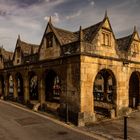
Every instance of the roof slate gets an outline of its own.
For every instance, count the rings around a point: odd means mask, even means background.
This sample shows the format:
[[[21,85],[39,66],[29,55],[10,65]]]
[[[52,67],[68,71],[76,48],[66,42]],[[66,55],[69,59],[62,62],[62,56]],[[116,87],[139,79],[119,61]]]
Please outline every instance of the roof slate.
[[[38,52],[39,45],[32,44],[24,42],[25,41],[18,40],[18,44],[21,48],[22,51],[25,56],[28,55],[32,54],[33,52],[33,54]]]
[[[117,43],[120,51],[121,50],[127,51],[129,49],[130,45],[133,35],[132,33],[131,35],[121,38],[117,39]]]
[[[60,41],[61,41],[62,45],[68,44],[71,43],[78,41],[79,41],[80,38],[79,37],[80,31],[74,32],[69,31],[62,29],[54,27],[53,27],[55,30],[58,36]],[[94,38],[98,31],[99,27],[102,23],[103,22],[100,22],[96,24],[87,28],[83,29],[82,28],[83,36],[83,41],[87,42],[91,42]]]
[[[6,50],[2,47],[0,47],[0,55],[2,55],[2,56],[4,60],[4,61],[11,60],[13,56],[13,52],[11,52]]]

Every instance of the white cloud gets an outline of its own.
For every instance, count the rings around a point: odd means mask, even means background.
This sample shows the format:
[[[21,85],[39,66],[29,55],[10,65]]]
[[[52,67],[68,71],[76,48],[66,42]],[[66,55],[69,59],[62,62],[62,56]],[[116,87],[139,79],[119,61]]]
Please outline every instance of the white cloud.
[[[131,30],[133,27],[133,25],[140,25],[139,13],[138,9],[136,13],[134,8],[140,6],[135,2],[139,0],[127,0],[119,2],[116,4],[108,3],[108,5],[105,10],[104,8],[104,7],[99,5],[99,4],[95,6],[96,2],[95,0],[85,0],[87,1],[87,5],[83,7],[79,3],[77,7],[75,7],[71,8],[70,3],[71,0],[40,0],[40,3],[36,4],[36,3],[29,6],[24,6],[26,7],[19,6],[19,3],[15,3],[19,0],[0,0],[0,45],[3,45],[2,44],[7,48],[11,50],[15,48],[16,39],[18,34],[21,34],[21,39],[23,38],[25,41],[39,44],[41,40],[46,24],[46,19],[48,22],[49,16],[52,16],[52,21],[57,24],[55,25],[70,30],[77,30],[81,24],[83,28],[84,27],[85,27],[95,24],[103,19],[104,15],[104,11],[108,8],[108,15],[110,18],[112,26],[115,32],[118,33],[125,31]],[[75,9],[78,11],[74,13]],[[12,38],[8,40],[9,37],[13,37]],[[73,5],[75,4],[73,1]],[[126,25],[126,21],[128,21],[127,23]],[[69,2],[68,4],[66,3]],[[61,6],[62,3],[62,8]]]
[[[59,23],[60,20],[59,15],[58,13],[54,13],[53,17],[52,15],[51,18],[52,22],[57,23]],[[45,15],[44,20],[45,20],[49,21],[50,17],[46,16]]]
[[[81,15],[82,11],[80,9],[78,12],[68,16],[66,16],[66,19],[69,20],[77,17]]]
[[[94,6],[95,2],[93,0],[92,2],[91,0],[90,5]]]

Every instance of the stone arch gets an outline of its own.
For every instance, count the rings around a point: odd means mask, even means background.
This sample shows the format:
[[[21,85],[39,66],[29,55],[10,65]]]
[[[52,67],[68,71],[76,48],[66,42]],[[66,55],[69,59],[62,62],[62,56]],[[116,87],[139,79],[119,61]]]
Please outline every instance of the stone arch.
[[[51,69],[47,70],[46,69],[45,76],[45,99],[46,101],[55,102],[59,103],[60,99],[61,89],[61,79],[59,75],[58,76],[57,72]]]
[[[136,71],[133,71],[130,76],[129,81],[129,107],[133,108],[137,108],[138,105],[139,107],[140,97],[140,72]]]
[[[9,97],[13,98],[14,96],[13,97],[14,91],[14,83],[13,79],[14,81],[13,76],[11,73],[9,76]]]
[[[34,71],[30,71],[28,74],[29,78],[29,96],[30,100],[38,100],[39,97],[38,92],[38,76]]]
[[[19,102],[24,102],[24,97],[23,84],[23,79],[22,74],[18,72],[18,73],[15,74],[15,78],[17,85],[17,89],[18,97],[17,97]]]
[[[14,95],[13,93],[14,91],[13,92],[14,87],[13,76],[11,73],[8,73],[5,78],[5,89],[7,93],[6,92],[7,99],[13,99]]]
[[[103,69],[99,71],[98,72],[94,80],[93,87],[93,92],[94,108],[95,112],[100,113],[104,115],[108,115],[107,116],[111,115],[110,112],[110,111],[114,109],[115,111],[116,109],[116,96],[117,98],[116,93],[117,93],[116,91],[116,87],[117,81],[116,83],[116,78],[112,70],[108,69]]]

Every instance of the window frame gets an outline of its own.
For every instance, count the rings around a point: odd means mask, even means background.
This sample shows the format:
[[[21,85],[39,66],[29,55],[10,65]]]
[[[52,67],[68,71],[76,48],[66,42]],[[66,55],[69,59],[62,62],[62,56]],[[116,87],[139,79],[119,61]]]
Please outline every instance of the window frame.
[[[102,45],[107,46],[111,46],[111,33],[103,30],[101,34],[102,34]]]
[[[54,33],[50,32],[46,35],[46,48],[52,48],[53,46],[53,34]]]

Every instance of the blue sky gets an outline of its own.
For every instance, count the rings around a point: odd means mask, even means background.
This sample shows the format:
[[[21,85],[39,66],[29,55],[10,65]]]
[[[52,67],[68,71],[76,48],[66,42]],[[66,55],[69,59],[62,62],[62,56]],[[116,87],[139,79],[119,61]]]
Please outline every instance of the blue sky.
[[[49,16],[52,16],[52,21],[55,26],[69,30],[74,31],[78,30],[80,25],[84,28],[85,27],[95,24],[103,19],[106,8],[108,13],[116,38],[124,36],[132,33],[133,29],[136,24],[138,31],[140,30],[140,0],[0,0],[0,45],[9,50],[14,50],[15,45],[18,34],[20,34],[22,40],[32,43],[40,44],[41,39],[45,30]]]

